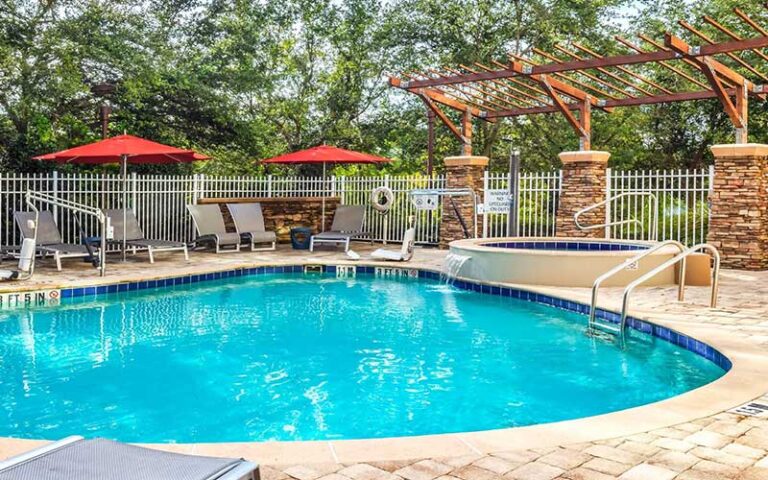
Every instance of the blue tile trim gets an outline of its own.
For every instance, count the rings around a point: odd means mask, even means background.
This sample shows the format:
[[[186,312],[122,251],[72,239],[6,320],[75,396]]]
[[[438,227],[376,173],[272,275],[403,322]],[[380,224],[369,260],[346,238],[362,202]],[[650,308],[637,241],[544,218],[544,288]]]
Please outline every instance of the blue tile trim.
[[[510,249],[554,250],[563,251],[632,251],[649,249],[648,245],[638,244],[630,244],[606,242],[592,242],[580,241],[574,242],[538,241],[516,241],[514,242],[496,242],[482,243],[481,246]]]
[[[281,273],[303,274],[305,265],[292,265],[290,266],[273,266],[246,268],[217,272],[134,282],[85,287],[80,287],[61,289],[61,298],[70,298],[101,295],[105,294],[189,284],[226,278]],[[457,289],[533,302],[585,315],[589,313],[589,306],[581,303],[515,288],[456,279],[452,284]],[[666,341],[690,351],[711,361],[726,371],[730,369],[732,365],[729,359],[711,346],[668,328],[629,316],[626,325],[632,329]],[[497,244],[503,248],[537,248],[535,247],[523,247],[518,245],[545,245],[556,249],[577,250],[581,248],[591,249],[586,242],[548,242],[509,242]],[[613,323],[620,323],[620,314],[599,308],[595,315],[601,320]],[[418,279],[438,280],[442,274],[434,271],[418,269]],[[375,267],[364,265],[356,265],[356,274],[374,274]],[[630,249],[648,248],[642,245],[629,245],[605,244]],[[328,274],[336,274],[336,266],[329,265],[324,267],[324,272]],[[490,243],[485,246],[495,246]]]

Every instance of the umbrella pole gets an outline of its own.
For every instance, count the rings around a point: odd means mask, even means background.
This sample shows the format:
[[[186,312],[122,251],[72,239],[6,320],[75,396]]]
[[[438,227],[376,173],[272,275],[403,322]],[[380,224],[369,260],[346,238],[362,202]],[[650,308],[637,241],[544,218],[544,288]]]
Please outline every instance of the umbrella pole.
[[[327,190],[326,171],[326,162],[323,162],[323,184],[324,190],[322,193],[322,216],[321,214],[322,222],[320,232],[325,231],[326,217],[326,194]]]
[[[122,240],[122,244],[121,248],[122,252],[122,262],[126,262],[126,250],[127,246],[126,235],[127,230],[126,226],[127,218],[127,199],[128,195],[127,182],[127,164],[128,156],[124,153],[121,157],[121,170],[123,191],[122,206],[123,213]]]

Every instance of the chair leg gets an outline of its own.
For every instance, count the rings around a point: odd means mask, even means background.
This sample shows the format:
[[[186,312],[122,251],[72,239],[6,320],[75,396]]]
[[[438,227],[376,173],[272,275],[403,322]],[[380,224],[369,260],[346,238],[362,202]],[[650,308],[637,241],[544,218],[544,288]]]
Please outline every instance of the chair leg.
[[[54,257],[58,271],[60,271],[62,270],[62,266],[60,254],[57,251],[55,254],[54,252]]]
[[[310,239],[310,252],[313,252],[314,250],[314,239],[312,236]]]
[[[188,249],[186,245],[185,244],[183,248],[184,256],[186,261],[189,262],[189,258]]]
[[[345,242],[345,253],[349,251],[349,248],[350,240],[348,237]]]
[[[154,264],[154,260],[153,249],[152,247],[148,247],[148,252],[150,264]]]

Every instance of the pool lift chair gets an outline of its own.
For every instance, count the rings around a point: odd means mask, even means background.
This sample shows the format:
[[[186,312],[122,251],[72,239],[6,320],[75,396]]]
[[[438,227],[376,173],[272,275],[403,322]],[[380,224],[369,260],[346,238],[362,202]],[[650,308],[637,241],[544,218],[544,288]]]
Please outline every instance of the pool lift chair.
[[[241,459],[210,457],[174,453],[130,445],[99,438],[87,440],[79,436],[72,436],[0,462],[0,480],[24,480],[28,479],[63,480],[124,480],[128,479],[145,480],[260,480],[259,465]]]
[[[415,244],[415,228],[412,227],[407,229],[404,235],[401,249],[399,250],[377,249],[371,253],[371,257],[382,260],[408,262],[412,258]]]
[[[34,267],[36,250],[37,222],[37,212],[35,209],[35,218],[28,221],[27,226],[33,233],[32,237],[23,239],[20,251],[18,257],[19,260],[17,269],[0,269],[0,281],[4,281],[25,280],[31,278],[34,273]]]

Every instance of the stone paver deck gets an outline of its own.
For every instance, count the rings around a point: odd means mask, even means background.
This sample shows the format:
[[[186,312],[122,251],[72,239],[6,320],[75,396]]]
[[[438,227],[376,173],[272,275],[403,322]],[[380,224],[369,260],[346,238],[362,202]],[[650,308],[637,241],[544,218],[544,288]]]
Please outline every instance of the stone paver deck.
[[[635,433],[607,439],[601,431],[589,432],[596,440],[576,443],[548,439],[546,447],[524,449],[516,445],[485,453],[468,442],[467,454],[424,457],[414,446],[413,456],[405,460],[380,458],[379,451],[362,449],[355,455],[364,461],[339,462],[313,460],[312,448],[305,454],[288,459],[267,454],[269,447],[264,445],[255,450],[246,444],[183,446],[166,445],[159,448],[204,454],[239,455],[262,463],[262,477],[266,480],[482,480],[498,478],[513,480],[604,480],[609,479],[638,480],[661,480],[768,479],[768,417],[752,417],[722,411],[660,428],[637,428]],[[712,338],[736,339],[752,357],[768,357],[768,272],[752,273],[727,271],[722,274],[720,304],[717,309],[706,308],[708,288],[689,287],[686,302],[677,303],[675,287],[638,288],[632,304],[633,315],[682,329],[692,329]],[[277,253],[265,252],[218,255],[194,252],[188,265],[174,255],[158,256],[158,261],[150,270],[154,276],[206,270],[231,268],[246,263],[338,262],[345,261],[343,254],[328,251],[312,254],[282,249]],[[89,284],[98,279],[93,271],[82,264],[58,273],[49,267],[41,267],[30,285],[31,289]],[[147,263],[132,258],[127,264],[111,264],[105,281],[113,282],[147,276]],[[412,266],[439,268],[445,251],[418,249]],[[588,289],[535,287],[531,289],[585,302],[590,298]],[[26,450],[39,443],[4,440],[0,442],[0,458]],[[621,289],[610,288],[603,290],[600,305],[616,310],[620,299]],[[365,255],[372,248],[365,243],[353,247]],[[768,376],[752,379],[757,386],[767,381]]]

